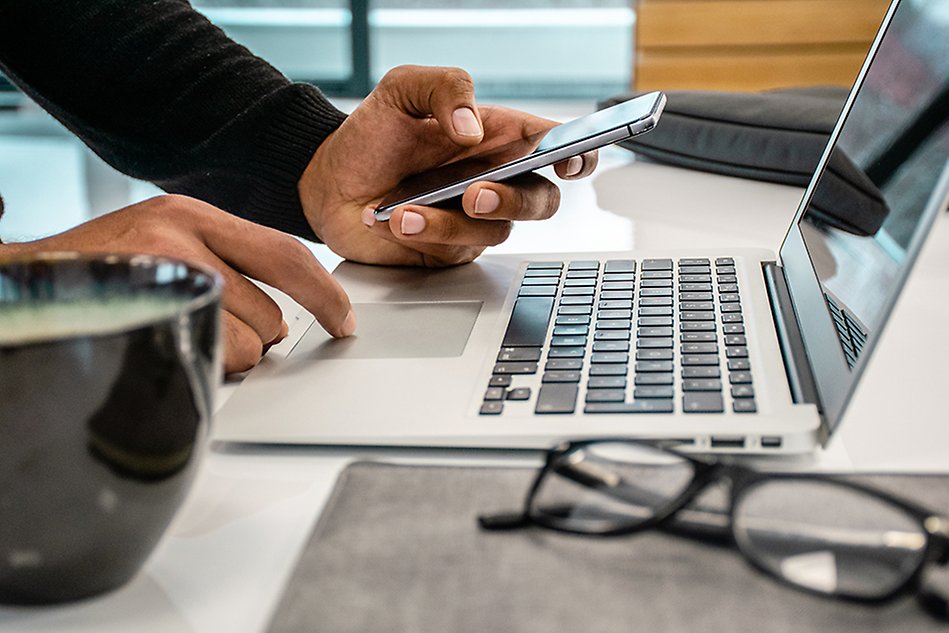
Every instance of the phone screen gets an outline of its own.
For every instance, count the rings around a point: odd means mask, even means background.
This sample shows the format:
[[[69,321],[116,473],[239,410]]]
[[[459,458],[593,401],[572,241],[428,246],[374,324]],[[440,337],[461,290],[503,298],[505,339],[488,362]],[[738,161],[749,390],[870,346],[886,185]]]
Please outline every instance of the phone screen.
[[[385,220],[396,207],[406,204],[434,204],[461,195],[468,185],[481,180],[499,181],[536,169],[652,129],[657,121],[665,100],[661,93],[651,93],[553,127],[547,130],[469,157],[446,164],[403,180],[398,187],[385,197],[376,210],[376,219]]]

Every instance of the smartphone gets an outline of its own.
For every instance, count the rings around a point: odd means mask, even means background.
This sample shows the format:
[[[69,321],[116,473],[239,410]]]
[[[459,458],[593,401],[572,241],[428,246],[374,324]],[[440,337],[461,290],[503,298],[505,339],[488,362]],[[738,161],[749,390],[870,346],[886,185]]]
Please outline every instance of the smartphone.
[[[631,137],[649,131],[656,125],[666,101],[662,92],[653,92],[556,126],[546,131],[492,149],[484,153],[470,156],[412,176],[404,180],[384,198],[374,212],[377,220],[388,220],[394,209],[407,204],[432,205],[461,195],[469,185],[481,181],[501,181]]]

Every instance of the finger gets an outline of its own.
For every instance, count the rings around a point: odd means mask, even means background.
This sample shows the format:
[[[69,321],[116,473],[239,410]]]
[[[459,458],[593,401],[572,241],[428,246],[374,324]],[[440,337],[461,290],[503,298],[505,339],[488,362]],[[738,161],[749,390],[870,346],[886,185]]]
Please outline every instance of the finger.
[[[473,80],[467,72],[459,68],[412,66],[400,66],[386,74],[377,89],[394,101],[395,106],[412,115],[420,118],[433,115],[445,133],[457,144],[463,146],[477,145],[483,139],[483,126],[478,109],[475,104]]]
[[[198,212],[196,222],[207,247],[230,266],[238,271],[284,292],[315,316],[323,328],[334,337],[348,336],[354,332],[356,323],[349,298],[339,284],[322,266],[309,249],[293,237],[222,212],[208,205],[190,207]]]
[[[509,237],[512,229],[512,223],[500,217],[490,222],[473,218],[459,211],[412,205],[407,205],[396,210],[389,219],[387,227],[395,240],[417,247],[421,244],[460,246],[493,246],[501,243]]]
[[[466,214],[480,220],[538,220],[550,218],[559,209],[560,199],[560,190],[554,183],[535,173],[531,173],[503,182],[481,182],[470,185],[462,196],[462,205]]]
[[[388,246],[393,259],[388,262],[399,265],[437,267],[454,265],[470,262],[483,252],[485,246],[501,242],[510,234],[511,222],[479,222],[479,224],[495,226],[478,227],[482,230],[490,229],[485,233],[480,233],[481,237],[471,237],[479,234],[477,229],[467,231],[467,241],[434,236],[447,231],[436,231],[432,233],[434,240],[443,240],[428,242],[425,238],[417,239],[410,233],[402,233],[402,226],[411,231],[409,224],[418,220],[413,216],[423,214],[422,221],[427,222],[426,218],[432,217],[442,221],[474,222],[460,211],[451,211],[426,207],[408,207],[397,209],[387,222],[375,221],[371,206],[363,214],[364,221],[372,233],[380,238],[382,246]],[[461,243],[465,241],[473,242],[469,244]]]
[[[594,150],[578,156],[575,156],[555,164],[554,169],[556,174],[561,178],[567,180],[577,179],[585,177],[593,173],[598,163],[598,152]]]
[[[225,310],[222,314],[224,351],[224,367],[225,373],[232,373],[245,371],[254,367],[259,361],[262,355],[262,347],[261,342],[255,331],[248,325],[231,313]]]

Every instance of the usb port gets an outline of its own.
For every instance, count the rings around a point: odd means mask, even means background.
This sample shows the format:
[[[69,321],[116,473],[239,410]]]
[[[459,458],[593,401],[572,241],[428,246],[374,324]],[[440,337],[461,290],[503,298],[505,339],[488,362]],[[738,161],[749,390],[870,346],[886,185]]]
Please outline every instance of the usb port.
[[[732,449],[737,449],[744,448],[745,442],[745,437],[712,437],[711,439],[711,448]]]
[[[782,438],[773,436],[762,436],[761,439],[761,444],[762,448],[776,449],[782,447]]]

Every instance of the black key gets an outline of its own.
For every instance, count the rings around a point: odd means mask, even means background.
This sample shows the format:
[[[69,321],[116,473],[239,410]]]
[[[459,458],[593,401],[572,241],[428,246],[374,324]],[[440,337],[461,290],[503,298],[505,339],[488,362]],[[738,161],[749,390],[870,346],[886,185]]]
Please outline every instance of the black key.
[[[626,400],[626,395],[625,390],[609,389],[588,390],[585,398],[586,402],[622,402]]]
[[[567,272],[566,277],[568,279],[596,279],[598,276],[598,271],[594,270],[571,270]]]
[[[737,283],[737,276],[733,274],[720,274],[716,278],[717,284]]]
[[[692,366],[690,367],[683,367],[682,372],[682,379],[697,378],[718,378],[722,375],[718,366]]]
[[[522,286],[518,292],[518,297],[554,297],[557,292],[557,286]]]
[[[707,266],[679,266],[679,275],[705,274],[711,274],[711,269]]]
[[[754,400],[755,399],[747,398],[745,399],[737,399],[733,400],[733,411],[737,413],[756,413],[756,404]]]
[[[714,302],[681,301],[678,309],[685,311],[714,311]]]
[[[592,311],[591,305],[583,305],[581,306],[560,306],[557,311],[557,315],[590,315]]]
[[[548,351],[548,358],[574,358],[583,357],[585,353],[585,347],[560,347],[558,348],[553,348]]]
[[[718,345],[713,342],[706,342],[702,343],[696,342],[694,343],[683,343],[680,348],[680,351],[683,355],[688,354],[718,354]]]
[[[627,365],[619,364],[599,364],[590,366],[589,374],[591,377],[596,376],[625,376],[627,373]]]
[[[711,284],[711,274],[679,274],[679,283],[704,283]]]
[[[716,266],[734,266],[734,259],[731,257],[720,257],[715,260]]]
[[[587,336],[552,336],[550,342],[550,347],[571,347],[576,346],[581,347],[585,347],[587,343]]]
[[[738,358],[736,359],[729,359],[727,362],[727,366],[729,371],[746,371],[750,369],[750,361],[746,358]]]
[[[674,368],[672,361],[637,361],[635,364],[635,369],[636,373],[649,373],[662,372],[660,373],[672,372]]]
[[[671,413],[675,410],[672,400],[662,399],[643,399],[631,402],[603,403],[589,403],[585,405],[584,413],[602,413],[606,414],[610,413],[623,414],[648,413]]]
[[[645,279],[641,281],[641,288],[673,288],[673,281],[670,279]]]
[[[720,379],[704,378],[706,379],[691,379],[683,380],[682,386],[683,391],[713,391],[720,392],[722,389],[722,383]]]
[[[737,384],[752,384],[752,376],[750,372],[731,372],[729,375],[729,382],[734,385]]]
[[[560,305],[568,306],[581,305],[591,306],[593,302],[593,295],[588,295],[586,296],[569,296],[561,297],[560,301]]]
[[[746,337],[743,335],[725,335],[725,344],[729,346],[737,345],[742,346],[746,345]]]
[[[713,342],[717,340],[717,334],[714,332],[683,332],[680,336],[680,341],[684,343],[699,342]]]
[[[743,323],[743,318],[741,313],[730,313],[728,314],[722,314],[721,319],[722,323],[726,324],[737,323]]]
[[[714,392],[686,392],[683,396],[683,411],[687,413],[720,413],[724,411],[724,404],[722,394]]]
[[[565,288],[584,287],[595,287],[597,282],[596,277],[580,278],[572,278],[568,277],[563,284]]]
[[[703,332],[715,332],[716,328],[714,321],[707,321],[705,322],[696,321],[692,322],[681,322],[679,328],[681,332],[694,332],[698,331]]]
[[[723,266],[716,266],[716,273],[719,275],[736,275],[736,268],[732,265],[725,265]]]
[[[684,312],[680,313],[680,321],[714,321],[714,312],[695,312],[691,311],[689,312]]]
[[[723,332],[726,334],[743,334],[745,331],[743,324],[739,323],[732,323],[723,325]]]
[[[601,330],[627,330],[631,329],[631,319],[604,319],[596,321],[596,329]]]
[[[555,325],[559,326],[564,325],[589,325],[591,321],[590,315],[560,315],[556,317]]]
[[[587,334],[590,326],[584,325],[561,325],[559,326],[555,326],[552,333],[553,336],[583,336]]]
[[[576,261],[572,261],[569,263],[568,270],[599,270],[599,262],[594,260],[578,260]]]
[[[593,352],[615,352],[619,351],[624,352],[628,352],[630,348],[629,341],[608,341],[594,341],[592,348]]]
[[[662,279],[673,279],[673,274],[671,270],[655,270],[653,271],[643,271],[641,274],[641,278],[644,280],[651,279],[649,280]]]
[[[671,271],[673,268],[673,261],[670,259],[645,259],[642,263],[642,271],[659,270],[667,270]]]
[[[523,346],[542,346],[545,341],[548,325],[554,302],[553,298],[529,297],[516,299],[502,345],[506,347]]]
[[[637,314],[641,317],[662,316],[671,317],[673,314],[673,309],[670,307],[640,307]]]
[[[512,381],[511,375],[493,375],[489,381],[489,387],[507,387],[511,385]]]
[[[559,284],[559,277],[525,277],[522,281],[521,286],[555,286]]]
[[[627,273],[636,271],[636,262],[633,260],[609,260],[605,263],[604,270],[605,273]]]
[[[718,354],[696,354],[694,355],[683,355],[681,358],[681,364],[684,366],[717,366],[719,362]]]
[[[710,292],[681,292],[679,295],[679,301],[695,301],[706,302],[713,301],[713,294]]]
[[[733,398],[753,398],[755,394],[752,385],[746,384],[739,384],[731,387],[731,394]]]
[[[625,310],[599,310],[597,313],[597,320],[623,319],[632,319],[632,310],[627,309]]]
[[[578,385],[570,383],[549,383],[541,386],[538,395],[535,407],[535,413],[541,414],[554,413],[572,413],[575,409],[578,392]]]
[[[563,262],[559,261],[536,261],[528,263],[527,268],[528,270],[545,269],[552,269],[559,270],[563,268]]]
[[[705,258],[684,258],[678,260],[679,267],[690,266],[701,266],[708,267],[710,264],[709,259]]]
[[[562,297],[592,296],[591,295],[595,294],[595,288],[590,286],[575,286],[573,287],[565,287],[562,292]]]
[[[748,351],[747,347],[736,346],[734,347],[726,347],[726,358],[744,358],[748,357]]]
[[[674,335],[674,331],[672,327],[645,327],[637,329],[637,337],[671,337]]]
[[[635,281],[635,273],[630,272],[628,273],[604,273],[603,278],[603,282],[614,281]]]
[[[637,325],[641,327],[669,327],[673,326],[673,317],[642,317],[637,320]]]
[[[634,290],[635,283],[631,281],[604,281],[601,286],[601,290]]]
[[[738,293],[738,285],[731,283],[727,283],[725,284],[721,284],[717,287],[720,293]]]
[[[505,393],[505,388],[501,387],[490,387],[486,389],[483,400],[488,401],[500,400],[504,399]]]
[[[588,380],[587,387],[589,389],[625,389],[627,382],[626,376],[603,376],[601,377],[593,377]]]
[[[633,290],[610,290],[600,292],[600,298],[603,300],[631,300],[633,297]]]
[[[637,349],[669,349],[673,348],[673,339],[671,338],[642,338],[638,339],[636,345]]]
[[[538,363],[520,362],[502,362],[496,364],[493,370],[493,374],[533,374],[537,372],[538,368]]]
[[[556,358],[552,359],[548,359],[545,365],[545,371],[558,370],[581,370],[583,366],[583,360],[580,358]]]
[[[527,387],[522,387],[520,388],[515,388],[508,391],[506,398],[507,400],[518,401],[522,401],[529,400],[531,395],[531,389]]]
[[[673,288],[641,288],[640,293],[640,297],[673,297]]]
[[[502,413],[503,409],[503,401],[488,401],[483,403],[480,409],[479,413],[482,415],[498,415]]]
[[[524,274],[524,279],[540,277],[549,277],[555,280],[560,280],[560,271],[551,269],[527,269]]]
[[[634,385],[641,386],[648,386],[669,385],[673,384],[673,373],[647,373],[645,374],[637,374],[634,378]]]
[[[530,362],[539,361],[541,356],[541,347],[502,347],[497,358],[498,362],[522,361]]]
[[[637,399],[644,398],[674,398],[674,388],[671,386],[641,386],[634,388],[633,396]]]
[[[630,330],[597,330],[594,335],[594,341],[607,340],[621,340],[628,341],[630,337]]]
[[[709,281],[709,283],[681,283],[679,286],[680,291],[687,292],[712,292],[712,285]]]
[[[605,364],[616,363],[629,363],[629,354],[626,352],[595,352],[591,354],[590,362],[596,364],[607,363]]]
[[[638,349],[635,354],[635,358],[637,361],[646,360],[665,360],[663,361],[673,360],[674,356],[674,353],[672,349]]]
[[[738,303],[725,303],[720,305],[720,312],[724,314],[727,313],[741,313],[742,309],[741,305]]]
[[[556,371],[546,371],[542,378],[542,383],[577,383],[580,381],[581,373],[580,371],[554,370]]]
[[[632,310],[633,300],[601,300],[598,304],[598,309],[603,310],[623,309],[628,310]]]

